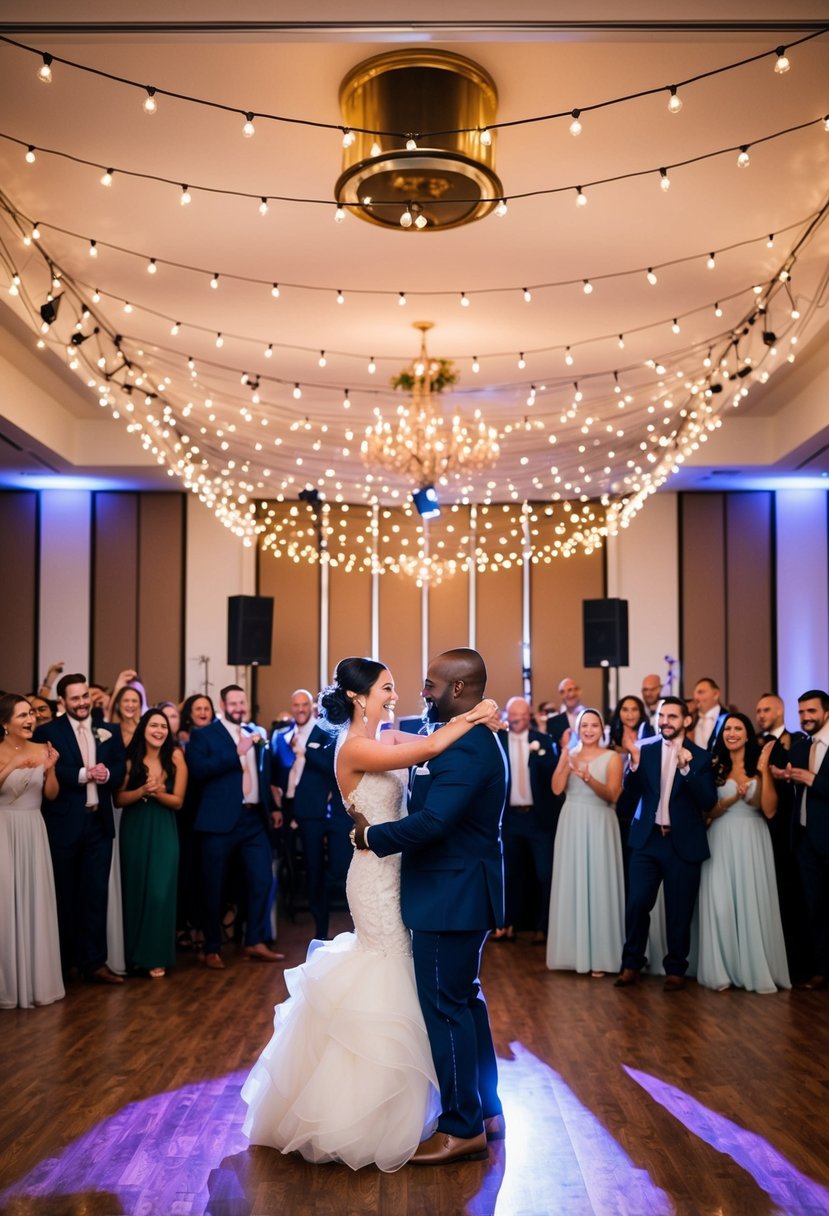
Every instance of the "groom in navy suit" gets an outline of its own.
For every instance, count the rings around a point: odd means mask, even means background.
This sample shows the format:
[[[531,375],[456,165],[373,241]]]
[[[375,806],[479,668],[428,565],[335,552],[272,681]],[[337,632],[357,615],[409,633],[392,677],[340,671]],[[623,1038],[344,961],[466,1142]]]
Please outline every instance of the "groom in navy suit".
[[[625,791],[640,799],[629,830],[629,879],[626,909],[626,934],[621,971],[615,983],[618,988],[633,985],[644,965],[651,912],[662,883],[664,888],[668,953],[664,959],[666,992],[684,989],[690,943],[690,928],[699,887],[701,863],[709,857],[705,816],[715,806],[717,796],[710,754],[690,741],[685,733],[692,723],[685,702],[677,697],[665,697],[659,706],[657,738],[642,741],[638,754],[632,754],[631,768],[625,780]]]
[[[65,674],[57,684],[57,695],[65,713],[38,728],[33,738],[38,742],[49,742],[60,755],[55,769],[60,789],[55,801],[44,799],[42,808],[52,857],[57,903],[62,966],[66,975],[77,968],[87,980],[105,984],[119,984],[124,981],[106,966],[108,887],[114,835],[112,796],[120,787],[125,776],[126,756],[119,726],[109,723],[92,724],[90,692],[84,674]]]
[[[480,954],[490,930],[503,924],[504,908],[503,870],[500,827],[506,792],[506,766],[503,752],[489,727],[478,725],[412,777],[407,819],[368,827],[364,818],[356,814],[355,845],[383,856],[401,852],[401,909],[403,921],[411,931],[415,977],[440,1089],[442,1110],[436,1133],[418,1146],[412,1164],[440,1164],[456,1160],[485,1158],[488,1139],[504,1138],[502,1107],[497,1092],[497,1066],[487,1011],[479,978]],[[472,709],[484,697],[486,666],[477,651],[461,648],[441,654],[429,664],[422,694],[434,722],[445,722]]]

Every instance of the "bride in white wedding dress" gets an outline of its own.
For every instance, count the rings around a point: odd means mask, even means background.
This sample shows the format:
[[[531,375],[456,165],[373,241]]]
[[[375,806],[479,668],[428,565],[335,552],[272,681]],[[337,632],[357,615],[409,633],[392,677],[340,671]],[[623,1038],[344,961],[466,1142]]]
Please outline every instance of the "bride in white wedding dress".
[[[305,964],[284,972],[289,998],[275,1009],[274,1034],[243,1085],[242,1096],[249,1107],[243,1130],[252,1143],[272,1146],[285,1153],[296,1151],[311,1162],[337,1161],[356,1169],[371,1163],[389,1173],[401,1167],[434,1129],[441,1108],[429,1045],[415,986],[410,935],[400,916],[400,854],[381,858],[364,849],[354,853],[345,889],[356,932],[339,934],[332,942],[312,942]],[[407,769],[440,754],[478,722],[489,721],[497,707],[489,700],[425,738],[387,729],[378,734],[381,722],[390,720],[398,698],[391,675],[382,664],[365,658],[346,658],[337,665],[333,684],[320,695],[321,719],[343,729],[337,752],[337,778],[344,803],[359,809],[371,825],[406,816]]]

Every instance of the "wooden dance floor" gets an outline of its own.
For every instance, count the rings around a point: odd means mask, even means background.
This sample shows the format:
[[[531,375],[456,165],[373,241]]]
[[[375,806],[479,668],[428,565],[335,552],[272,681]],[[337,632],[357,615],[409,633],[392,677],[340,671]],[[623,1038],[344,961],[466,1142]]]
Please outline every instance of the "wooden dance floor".
[[[573,1216],[818,1214],[829,1212],[829,992],[769,995],[706,991],[691,983],[685,993],[665,994],[657,977],[620,992],[610,980],[547,972],[542,949],[520,940],[514,945],[488,944],[484,977],[495,1035],[508,1131],[506,1142],[491,1147],[488,1162],[403,1170],[393,1175],[332,1165],[315,1167],[265,1148],[249,1148],[242,1134],[241,1082],[271,1030],[271,1006],[285,994],[281,968],[252,964],[228,950],[225,973],[207,972],[188,956],[166,981],[132,980],[119,989],[72,984],[65,1001],[45,1009],[0,1012],[0,1212],[17,1216],[197,1216],[300,1216],[461,1216]],[[293,965],[301,960],[309,932],[304,925],[284,927],[280,943]]]

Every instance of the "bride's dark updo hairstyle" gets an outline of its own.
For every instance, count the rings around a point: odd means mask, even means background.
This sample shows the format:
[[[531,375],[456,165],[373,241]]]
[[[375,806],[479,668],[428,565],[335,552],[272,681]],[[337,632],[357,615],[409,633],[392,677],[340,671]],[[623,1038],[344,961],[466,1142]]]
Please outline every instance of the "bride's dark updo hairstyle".
[[[339,726],[351,721],[355,708],[355,700],[348,693],[364,696],[369,692],[385,668],[384,664],[365,657],[346,657],[338,663],[334,673],[333,682],[320,693],[318,704],[319,716],[333,726]]]

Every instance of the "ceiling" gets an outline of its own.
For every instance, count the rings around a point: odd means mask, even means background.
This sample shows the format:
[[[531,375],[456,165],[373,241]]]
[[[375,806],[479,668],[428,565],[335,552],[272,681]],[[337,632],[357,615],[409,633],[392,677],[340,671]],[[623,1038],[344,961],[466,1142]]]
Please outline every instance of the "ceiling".
[[[460,376],[450,409],[468,419],[476,409],[501,435],[498,465],[444,487],[445,498],[506,501],[594,498],[635,503],[671,473],[666,488],[781,484],[829,470],[829,329],[826,308],[829,223],[821,222],[829,191],[829,33],[792,46],[829,22],[826,3],[752,4],[671,6],[671,23],[660,20],[664,4],[627,5],[624,23],[611,3],[559,6],[551,23],[548,4],[475,5],[419,7],[416,21],[388,21],[388,5],[355,5],[305,4],[301,21],[273,18],[273,5],[238,3],[231,23],[219,4],[119,4],[75,4],[69,21],[63,4],[5,1],[0,33],[53,57],[51,84],[39,82],[40,55],[0,42],[0,485],[58,484],[56,474],[106,486],[168,486],[178,460],[208,500],[238,514],[252,498],[295,497],[307,486],[348,502],[404,502],[412,485],[362,462],[359,443],[375,409],[391,416],[399,401],[388,382],[419,349],[414,321],[431,320],[430,353],[454,361]],[[351,66],[383,50],[426,43],[466,55],[487,68],[500,94],[496,160],[509,212],[451,231],[386,231],[352,216],[334,221],[333,186],[343,166],[337,88]],[[58,270],[64,299],[41,351],[36,348],[41,307],[51,289],[48,262]],[[668,111],[669,85],[728,68],[679,88],[681,112]],[[73,371],[65,348],[73,331],[86,336]],[[721,387],[700,412],[696,437],[689,416],[713,383]],[[789,47],[790,71],[774,72],[778,45]],[[144,113],[144,84],[156,89],[157,113]],[[246,110],[256,114],[254,138],[241,135]],[[571,109],[581,109],[582,134],[569,134]],[[35,220],[41,239],[26,246]],[[744,145],[751,165],[736,165]],[[575,204],[579,184],[589,204]],[[193,202],[179,205],[184,184]]]

